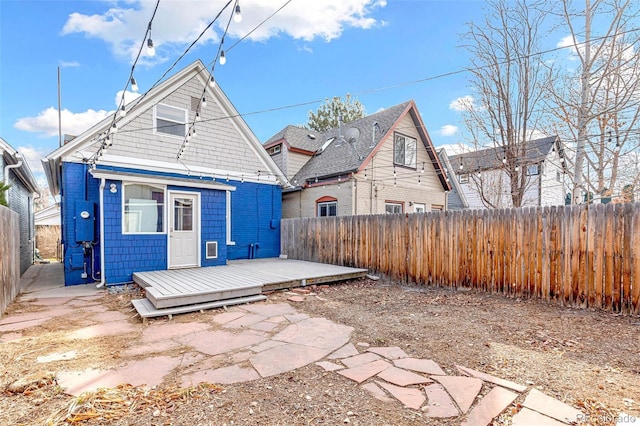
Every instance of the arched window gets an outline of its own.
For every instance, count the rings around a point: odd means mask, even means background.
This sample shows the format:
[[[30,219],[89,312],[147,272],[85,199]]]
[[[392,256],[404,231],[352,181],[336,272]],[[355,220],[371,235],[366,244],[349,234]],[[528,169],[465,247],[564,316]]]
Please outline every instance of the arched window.
[[[337,216],[337,198],[332,197],[328,196],[324,196],[316,200],[316,213],[317,217],[333,216]]]

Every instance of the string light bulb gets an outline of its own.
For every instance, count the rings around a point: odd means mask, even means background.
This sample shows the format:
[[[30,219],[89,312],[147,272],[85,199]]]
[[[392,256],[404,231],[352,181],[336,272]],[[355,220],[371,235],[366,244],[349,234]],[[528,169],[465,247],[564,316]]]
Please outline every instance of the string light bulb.
[[[112,141],[109,135],[106,135],[105,141],[105,145],[108,147],[112,145]]]
[[[119,107],[119,116],[121,117],[125,117],[127,113],[126,109],[124,105],[121,105],[120,109]]]
[[[114,121],[111,128],[111,132],[115,134],[118,130],[116,122]]]
[[[191,135],[194,137],[198,136],[197,135],[197,134],[195,126],[192,127]]]
[[[225,65],[227,61],[226,57],[225,52],[224,50],[221,50],[220,57],[219,59],[220,65]]]
[[[210,88],[211,87],[215,87],[216,83],[216,82],[213,75],[211,75],[209,81]]]
[[[507,162],[506,156],[503,156],[502,163],[504,164],[508,163]]]
[[[202,98],[201,104],[203,108],[206,108],[207,107],[207,103],[206,98],[204,95]]]
[[[132,91],[137,93],[139,90],[139,88],[136,80],[132,75],[130,82]]]
[[[425,169],[425,162],[422,162],[422,167],[420,173],[424,173]]]
[[[147,41],[147,49],[146,51],[148,56],[152,57],[155,56],[155,49],[153,41],[150,36]]]
[[[236,4],[233,18],[234,22],[239,23],[242,21],[241,9],[239,4]]]
[[[195,121],[199,121],[201,120],[201,116],[199,111],[196,111],[195,116]]]

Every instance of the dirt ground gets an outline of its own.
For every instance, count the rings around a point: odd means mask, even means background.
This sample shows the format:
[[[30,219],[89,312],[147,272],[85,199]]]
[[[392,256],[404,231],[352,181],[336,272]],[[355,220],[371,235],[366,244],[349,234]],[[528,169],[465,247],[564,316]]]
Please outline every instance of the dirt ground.
[[[534,301],[524,301],[470,291],[456,291],[364,279],[333,286],[294,304],[298,311],[353,327],[352,343],[366,342],[372,345],[398,346],[411,356],[435,360],[451,375],[457,364],[537,388],[592,415],[589,424],[615,424],[614,418],[621,412],[631,416],[640,424],[640,318],[617,316],[610,313],[564,308]],[[45,371],[34,359],[44,351],[66,351],[62,332],[86,326],[91,318],[81,318],[70,322],[48,322],[28,329],[20,344],[0,343],[0,424],[180,425],[304,425],[326,424],[381,425],[457,425],[461,420],[426,419],[421,412],[404,408],[398,403],[380,402],[350,380],[312,365],[274,377],[233,385],[205,385],[182,390],[169,383],[151,389],[126,387],[89,394],[76,398],[65,395],[55,383],[55,372],[63,363],[48,363]],[[103,359],[106,366],[118,358],[133,334],[87,340],[84,349],[94,359]],[[128,315],[132,324],[141,329],[146,326],[132,312],[128,295],[106,295],[104,303]],[[174,316],[173,321],[204,321],[220,310]],[[41,309],[33,305],[13,303],[7,313]],[[269,302],[284,302],[288,296],[283,292],[269,295]],[[511,425],[511,413],[507,412],[494,422],[500,425]]]

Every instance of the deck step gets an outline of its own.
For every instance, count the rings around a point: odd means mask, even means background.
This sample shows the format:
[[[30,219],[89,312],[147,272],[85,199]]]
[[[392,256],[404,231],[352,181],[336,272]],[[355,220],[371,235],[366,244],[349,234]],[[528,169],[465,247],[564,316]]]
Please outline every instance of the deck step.
[[[167,316],[170,318],[175,314],[188,313],[208,309],[212,309],[221,307],[247,303],[251,303],[265,300],[268,298],[263,295],[252,295],[254,296],[241,297],[204,303],[160,309],[156,308],[149,299],[136,299],[131,302],[142,318],[146,318],[162,316]]]

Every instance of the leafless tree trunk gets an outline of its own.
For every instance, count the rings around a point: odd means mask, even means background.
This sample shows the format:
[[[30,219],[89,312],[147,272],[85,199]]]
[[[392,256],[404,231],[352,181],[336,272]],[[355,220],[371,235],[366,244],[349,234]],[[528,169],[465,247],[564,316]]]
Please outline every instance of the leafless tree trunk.
[[[603,194],[613,191],[620,192],[627,179],[619,171],[628,161],[629,154],[638,149],[637,125],[640,121],[638,106],[640,102],[640,65],[638,47],[640,32],[636,27],[639,14],[636,3],[631,0],[585,0],[584,9],[575,9],[577,2],[569,0],[561,0],[559,14],[561,21],[560,28],[565,28],[569,31],[575,58],[579,66],[574,73],[565,72],[561,67],[556,67],[550,74],[550,85],[549,109],[558,119],[555,131],[566,141],[575,141],[575,162],[573,176],[572,199],[574,203],[582,202],[582,191]],[[598,28],[606,28],[596,36],[592,35],[592,22],[599,22]],[[575,67],[573,60],[568,67]],[[579,85],[574,84],[579,78]]]
[[[508,179],[511,202],[514,207],[522,206],[524,195],[530,183],[525,163],[527,143],[541,126],[543,87],[543,65],[541,61],[538,31],[542,26],[546,13],[539,2],[493,0],[487,6],[489,12],[481,24],[469,24],[469,29],[465,36],[465,46],[471,55],[470,83],[474,91],[474,102],[467,105],[464,114],[466,126],[476,147],[496,147],[503,157],[497,159]],[[485,196],[487,192],[478,187],[485,206],[494,206],[497,202]],[[482,184],[482,179],[473,179],[477,186]]]

